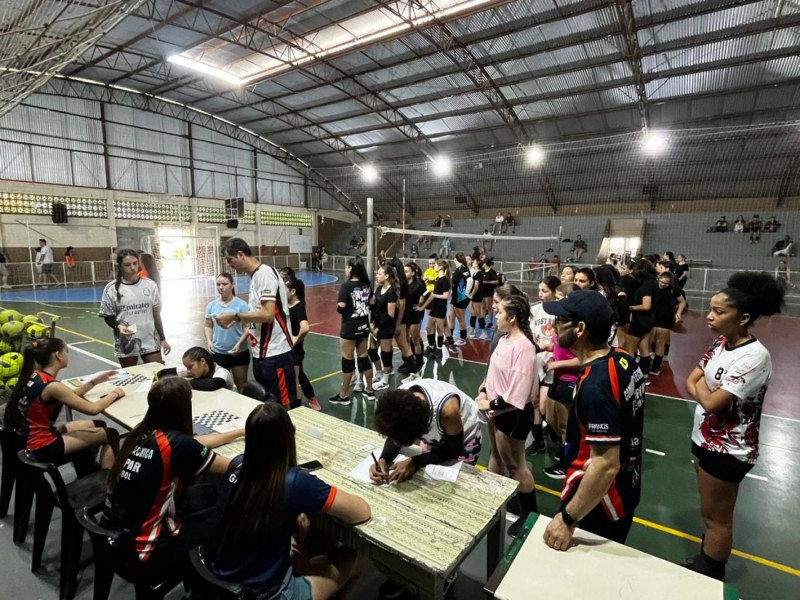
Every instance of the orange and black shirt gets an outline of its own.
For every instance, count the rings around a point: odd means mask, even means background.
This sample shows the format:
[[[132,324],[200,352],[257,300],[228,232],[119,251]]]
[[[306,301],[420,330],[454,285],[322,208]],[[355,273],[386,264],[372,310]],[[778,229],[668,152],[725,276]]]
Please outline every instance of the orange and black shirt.
[[[60,435],[54,425],[63,405],[57,399],[47,402],[41,397],[46,387],[56,379],[44,371],[40,370],[35,372],[29,381],[19,402],[19,408],[22,418],[22,429],[21,433],[26,439],[26,446],[28,450],[34,451],[45,447],[56,441]]]

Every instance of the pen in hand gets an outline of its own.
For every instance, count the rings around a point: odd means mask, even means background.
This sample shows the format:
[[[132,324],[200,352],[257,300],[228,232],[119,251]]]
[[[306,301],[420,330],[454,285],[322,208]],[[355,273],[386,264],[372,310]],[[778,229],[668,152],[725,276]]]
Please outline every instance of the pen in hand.
[[[378,460],[375,456],[374,452],[370,452],[371,456],[373,459],[377,471],[384,481],[386,481],[386,474],[381,467]]]

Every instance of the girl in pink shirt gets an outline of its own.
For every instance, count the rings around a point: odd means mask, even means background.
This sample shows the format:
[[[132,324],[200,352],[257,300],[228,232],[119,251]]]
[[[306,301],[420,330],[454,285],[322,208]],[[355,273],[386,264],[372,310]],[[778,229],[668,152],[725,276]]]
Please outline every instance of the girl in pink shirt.
[[[517,490],[522,510],[520,517],[507,531],[513,537],[521,528],[530,512],[538,512],[534,486],[534,479],[525,459],[525,441],[533,423],[534,409],[532,404],[538,393],[538,373],[535,366],[536,352],[529,324],[530,308],[527,297],[523,295],[511,295],[496,303],[498,329],[506,334],[500,339],[496,349],[490,359],[485,385],[475,399],[478,406],[489,418],[489,434],[491,445],[489,469],[492,473],[507,474],[519,483]]]

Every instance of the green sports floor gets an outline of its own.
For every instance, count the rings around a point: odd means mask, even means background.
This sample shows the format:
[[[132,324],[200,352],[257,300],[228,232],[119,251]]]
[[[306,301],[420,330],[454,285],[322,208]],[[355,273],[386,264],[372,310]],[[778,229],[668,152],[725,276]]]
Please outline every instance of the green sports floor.
[[[797,599],[800,595],[800,421],[790,417],[764,415],[761,430],[761,458],[750,476],[742,484],[736,511],[734,554],[728,565],[728,582],[738,588],[741,598]],[[697,551],[702,530],[695,478],[689,448],[694,404],[680,398],[650,394],[646,402],[644,474],[642,500],[627,544],[677,564]],[[374,405],[355,393],[350,407],[329,406],[326,399],[338,391],[340,384],[339,340],[334,334],[338,326],[338,315],[332,309],[330,298],[335,298],[336,283],[307,289],[309,319],[312,331],[307,338],[305,368],[325,411],[362,426],[372,427]],[[45,311],[60,315],[57,333],[77,351],[97,357],[99,370],[101,359],[114,360],[110,331],[97,315],[97,304],[83,301],[20,301],[0,297],[0,305],[27,314]],[[163,314],[166,332],[173,349],[170,359],[178,361],[185,348],[203,343],[203,310],[209,298],[205,289],[188,287],[165,289]],[[456,353],[436,363],[428,360],[423,376],[448,381],[473,394],[485,374],[485,360],[476,360],[488,352],[488,341],[469,341],[464,352]],[[551,459],[540,455],[528,459],[539,490],[539,503],[542,513],[553,516],[557,509],[561,481],[548,479],[541,470]],[[800,398],[794,389],[784,401],[794,405]],[[481,464],[487,464],[488,443],[481,457]],[[399,365],[399,354],[395,352],[395,365]]]

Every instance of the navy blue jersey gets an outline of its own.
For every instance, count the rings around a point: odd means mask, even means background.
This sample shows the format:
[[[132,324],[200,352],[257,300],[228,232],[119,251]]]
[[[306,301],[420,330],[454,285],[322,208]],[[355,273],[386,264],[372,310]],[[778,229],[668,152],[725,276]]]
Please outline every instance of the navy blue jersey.
[[[179,515],[187,484],[196,476],[208,469],[214,460],[215,454],[190,436],[174,430],[156,430],[142,438],[134,448],[124,464],[115,490],[107,495],[105,511],[109,518],[135,533],[135,546],[140,561],[146,561],[153,550],[166,546],[179,533],[181,526]]]
[[[290,468],[287,474],[285,485],[284,508],[284,528],[281,535],[252,544],[250,549],[241,556],[217,556],[212,563],[212,568],[216,574],[227,580],[244,583],[254,591],[255,595],[267,595],[277,590],[291,564],[290,552],[292,535],[295,534],[297,517],[302,513],[310,516],[328,511],[333,503],[337,490],[306,471],[296,468]],[[232,460],[220,489],[217,507],[219,517],[221,518],[237,484],[244,455],[239,455]]]
[[[569,415],[565,453],[568,466],[561,496],[563,505],[567,504],[577,491],[590,461],[590,446],[619,446],[621,468],[601,502],[609,520],[616,521],[632,514],[640,499],[643,441],[643,417],[645,393],[645,380],[635,360],[622,349],[614,348],[606,355],[583,365],[574,394],[573,407]]]

